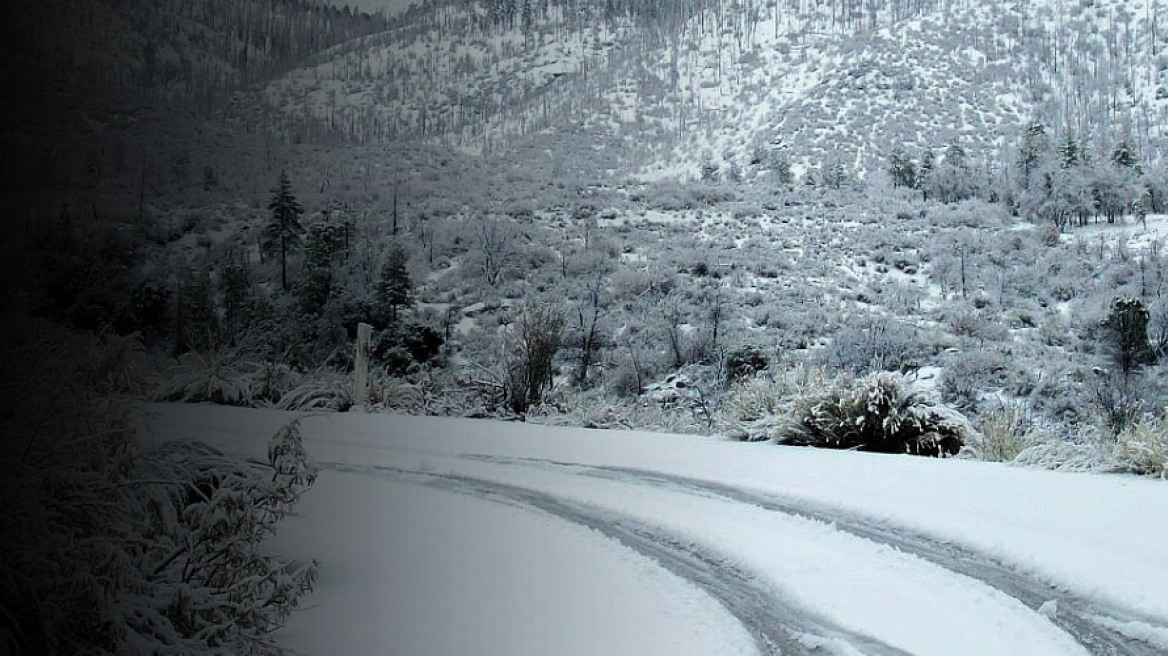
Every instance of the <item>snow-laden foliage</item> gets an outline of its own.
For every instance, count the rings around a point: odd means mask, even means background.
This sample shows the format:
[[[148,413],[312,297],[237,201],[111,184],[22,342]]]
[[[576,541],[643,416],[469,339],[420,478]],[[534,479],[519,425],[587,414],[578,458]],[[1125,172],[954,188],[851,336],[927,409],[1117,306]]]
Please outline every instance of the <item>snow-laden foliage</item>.
[[[315,580],[315,563],[295,563],[264,553],[259,547],[315,479],[294,423],[284,428],[272,439],[267,463],[242,461],[196,443],[168,443],[148,447],[137,440],[119,350],[123,345],[73,336],[58,345],[55,332],[47,338],[37,335],[5,337],[0,392],[0,498],[4,530],[0,532],[0,650],[5,653],[152,654],[278,654],[272,635]]]
[[[263,374],[263,368],[257,363],[237,357],[234,353],[217,351],[205,353],[190,352],[180,355],[177,364],[163,374],[164,380],[152,395],[156,401],[211,402],[228,405],[251,405],[258,391],[257,373]]]
[[[340,411],[345,410],[352,406],[352,378],[341,373],[324,370],[307,377],[298,385],[280,397],[276,407],[282,410],[317,410]]]
[[[1015,464],[1059,471],[1080,472],[1103,471],[1112,456],[1109,448],[1100,441],[1094,439],[1081,442],[1052,441],[1035,444],[1024,449],[1012,460]]]
[[[718,424],[720,431],[731,438],[746,441],[764,441],[770,439],[783,424],[785,418],[796,412],[797,401],[815,393],[829,383],[830,378],[822,368],[801,366],[774,373],[769,372],[749,378],[730,386],[719,405]]]
[[[1157,417],[1149,414],[1118,435],[1114,456],[1117,468],[1135,473],[1152,475],[1168,479],[1168,413]]]
[[[387,410],[398,412],[426,412],[428,402],[434,397],[434,386],[423,382],[415,384],[399,379],[390,377],[375,376],[373,382],[370,398],[370,403]]]
[[[963,453],[984,461],[1007,462],[1014,460],[1023,450],[1036,442],[1036,437],[1030,434],[1024,413],[1019,405],[1009,404],[994,409],[986,413],[981,419],[978,438],[967,443]]]
[[[780,444],[932,456],[956,455],[965,442],[975,439],[977,434],[966,418],[954,409],[932,402],[924,395],[910,389],[901,375],[888,372],[878,372],[854,382],[844,379],[803,401],[791,421],[782,428],[776,441]]]
[[[525,417],[526,422],[556,426],[569,426],[608,430],[636,430],[675,434],[703,434],[709,431],[708,423],[702,420],[693,410],[648,399],[612,398],[595,389],[579,393],[564,394],[564,390],[557,389],[538,406],[531,409]]]

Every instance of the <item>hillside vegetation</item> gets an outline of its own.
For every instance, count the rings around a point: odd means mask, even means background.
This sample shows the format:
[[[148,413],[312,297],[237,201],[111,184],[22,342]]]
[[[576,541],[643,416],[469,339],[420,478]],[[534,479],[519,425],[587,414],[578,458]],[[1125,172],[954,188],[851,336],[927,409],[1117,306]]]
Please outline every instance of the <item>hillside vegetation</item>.
[[[238,78],[241,88],[209,109],[176,107],[114,86],[76,106],[77,89],[39,94],[35,111],[57,118],[55,145],[31,150],[31,166],[7,149],[13,275],[24,285],[5,302],[85,330],[141,334],[156,356],[155,398],[347,409],[356,324],[376,328],[374,405],[401,411],[721,433],[745,439],[785,439],[809,427],[824,435],[823,404],[879,388],[897,391],[888,404],[906,417],[936,417],[910,438],[930,439],[947,425],[972,455],[1064,464],[1089,451],[1091,465],[1156,471],[1108,460],[1128,437],[1153,435],[1163,412],[1164,351],[1168,345],[1164,242],[1167,182],[1159,150],[1157,79],[1147,73],[1159,54],[1158,7],[1099,2],[1076,9],[1039,3],[692,3],[431,2],[373,29],[378,20],[283,2],[259,12],[264,26],[290,25],[308,35],[326,17],[340,26],[307,46],[298,35],[277,65]],[[301,212],[273,229],[273,189],[283,174]],[[33,142],[34,128],[7,136]]]

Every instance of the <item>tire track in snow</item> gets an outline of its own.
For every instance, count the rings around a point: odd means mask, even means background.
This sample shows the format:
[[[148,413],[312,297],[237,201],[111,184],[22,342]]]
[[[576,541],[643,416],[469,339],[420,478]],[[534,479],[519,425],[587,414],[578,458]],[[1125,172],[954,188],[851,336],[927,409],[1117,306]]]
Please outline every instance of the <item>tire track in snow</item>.
[[[324,470],[391,479],[542,511],[559,519],[592,529],[649,559],[710,595],[745,627],[761,653],[810,656],[834,653],[843,656],[912,656],[906,652],[867,636],[844,629],[806,611],[785,603],[751,574],[728,563],[717,555],[703,550],[680,537],[614,513],[530,489],[473,477],[392,467],[318,462]]]
[[[587,465],[549,460],[484,456],[464,456],[465,459],[502,464],[569,469],[577,474],[614,481],[673,489],[692,494],[715,497],[755,506],[765,510],[828,524],[842,531],[913,555],[958,574],[975,579],[1012,597],[1037,612],[1048,601],[1057,600],[1057,611],[1051,621],[1071,636],[1089,652],[1098,656],[1164,656],[1163,648],[1125,635],[1114,628],[1127,622],[1136,622],[1161,631],[1168,631],[1162,619],[1151,618],[1138,612],[1088,600],[1019,572],[992,558],[902,527],[896,527],[830,506],[779,495],[754,492],[711,481],[635,468]]]

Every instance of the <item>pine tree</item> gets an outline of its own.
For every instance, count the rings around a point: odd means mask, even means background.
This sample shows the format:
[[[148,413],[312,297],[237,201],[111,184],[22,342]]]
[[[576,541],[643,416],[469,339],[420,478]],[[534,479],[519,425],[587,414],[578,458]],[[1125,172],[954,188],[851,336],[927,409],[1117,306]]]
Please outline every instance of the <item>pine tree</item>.
[[[283,290],[288,292],[287,259],[289,250],[301,246],[304,230],[298,218],[304,213],[291,190],[291,185],[286,172],[282,170],[278,184],[272,191],[272,197],[267,208],[272,212],[271,219],[264,231],[263,248],[270,253],[279,253],[281,258],[281,281]]]
[[[313,224],[308,228],[304,249],[304,261],[302,279],[297,288],[297,295],[302,310],[307,314],[320,313],[340,288],[338,273],[339,265],[347,253],[348,232],[350,225],[344,218],[339,222],[331,222],[331,213],[326,212],[323,220]]]
[[[1024,133],[1018,152],[1018,167],[1020,174],[1021,189],[1026,190],[1030,189],[1032,175],[1039,166],[1048,148],[1045,126],[1041,121],[1035,120],[1029,125]]]
[[[947,143],[945,154],[945,163],[952,168],[962,170],[968,168],[967,154],[965,149],[956,138]]]
[[[907,155],[902,148],[897,147],[895,151],[891,154],[889,171],[892,182],[894,188],[901,187],[905,187],[911,189],[916,187],[917,179],[917,172],[915,164]]]
[[[1080,161],[1079,146],[1073,135],[1068,132],[1064,137],[1059,149],[1060,161],[1060,166],[1064,169],[1072,168],[1078,165]]]
[[[939,202],[946,203],[959,202],[972,196],[976,193],[974,177],[971,173],[966,152],[963,146],[955,139],[946,146],[944,159],[940,164],[929,167],[931,171],[924,180],[924,192]]]
[[[923,200],[927,201],[929,196],[929,188],[933,181],[934,173],[936,165],[935,155],[932,149],[926,148],[923,155],[916,180],[918,189],[922,191]]]
[[[391,324],[397,324],[398,310],[403,307],[410,307],[414,301],[414,287],[408,271],[408,253],[399,244],[394,244],[390,249],[377,286],[377,299],[383,305],[389,308],[390,314],[389,320]]]
[[[1110,341],[1109,345],[1112,357],[1122,374],[1126,377],[1138,366],[1154,362],[1155,355],[1149,343],[1147,330],[1150,314],[1141,299],[1121,297],[1114,299],[1109,315],[1101,324],[1108,330]]]

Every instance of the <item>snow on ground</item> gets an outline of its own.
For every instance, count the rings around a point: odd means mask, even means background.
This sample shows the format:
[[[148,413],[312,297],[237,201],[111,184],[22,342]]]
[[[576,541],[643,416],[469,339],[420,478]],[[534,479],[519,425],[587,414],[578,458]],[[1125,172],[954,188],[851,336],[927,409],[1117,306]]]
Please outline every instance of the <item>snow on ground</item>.
[[[306,654],[492,654],[507,655],[546,654],[552,644],[557,654],[750,654],[750,640],[720,607],[692,586],[587,529],[547,519],[513,507],[392,481],[326,472],[272,547],[281,553],[321,562],[318,588],[281,637],[286,645]]]
[[[1098,245],[1101,241],[1109,248],[1118,243],[1124,244],[1127,248],[1142,252],[1153,248],[1162,248],[1168,237],[1168,215],[1154,214],[1147,216],[1145,222],[1127,217],[1114,224],[1104,222],[1078,227],[1062,236],[1063,240],[1072,241],[1078,240],[1089,246]]]
[[[308,653],[366,653],[371,645],[394,644],[393,653],[738,653],[752,648],[743,628],[692,585],[599,534],[535,510],[366,475],[389,468],[488,481],[533,491],[651,527],[764,586],[776,604],[830,620],[839,631],[913,654],[1086,654],[1052,619],[1074,604],[1024,604],[992,586],[905,552],[846,533],[831,524],[712,495],[648,485],[611,468],[630,468],[698,479],[831,507],[949,541],[998,560],[1019,574],[1048,582],[1051,602],[1065,594],[1131,611],[1133,616],[1107,620],[1119,633],[1156,643],[1168,625],[1168,574],[1161,565],[1168,536],[1168,485],[1132,477],[1053,473],[982,463],[813,450],[644,433],[592,431],[509,423],[349,413],[300,417],[309,454],[324,467],[316,487],[279,537],[281,551],[322,560],[319,591],[286,630],[287,643]],[[259,454],[275,429],[295,414],[204,406],[155,405],[148,425],[157,439],[202,439],[229,451]],[[339,649],[334,636],[348,635],[352,644]],[[980,639],[953,641],[966,633]]]

